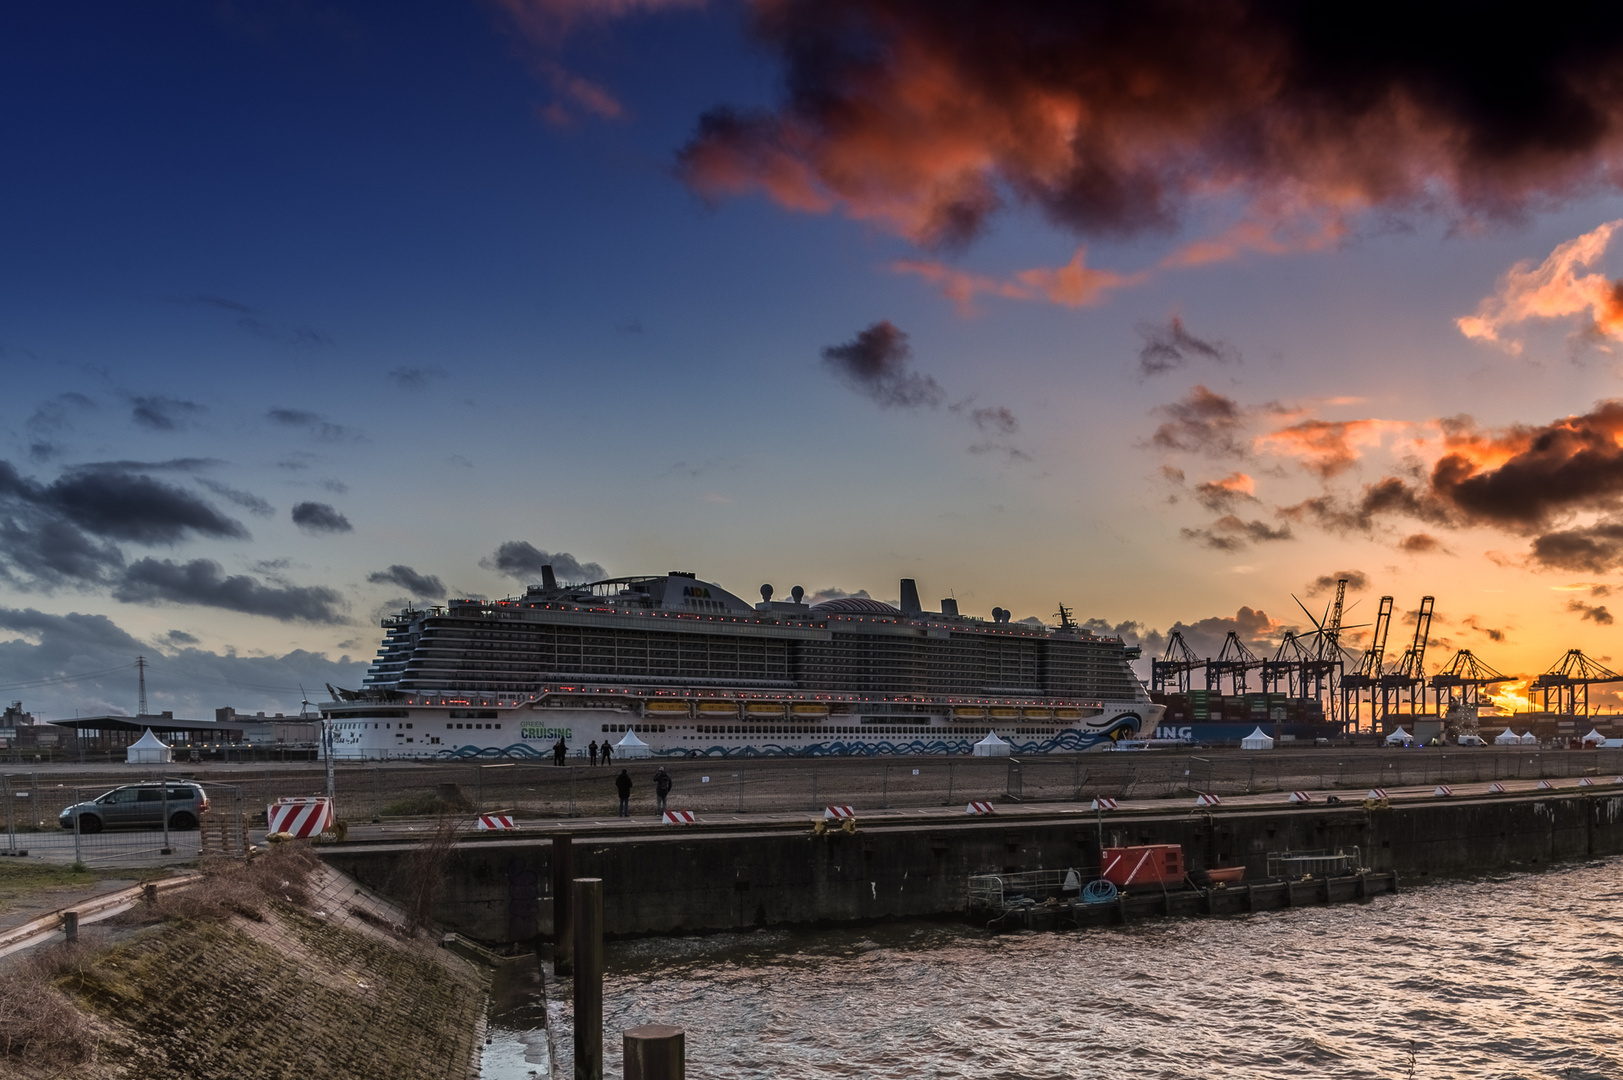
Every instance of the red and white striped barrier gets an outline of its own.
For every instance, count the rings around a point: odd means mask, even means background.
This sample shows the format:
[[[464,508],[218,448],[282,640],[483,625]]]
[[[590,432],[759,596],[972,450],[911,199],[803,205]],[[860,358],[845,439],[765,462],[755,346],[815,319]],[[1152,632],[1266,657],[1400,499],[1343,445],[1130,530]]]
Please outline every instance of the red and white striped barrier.
[[[1615,777],[1612,783],[1615,785],[1623,785],[1623,776]]]
[[[972,801],[967,804],[966,813],[972,815],[990,815],[994,813],[995,809],[992,803],[983,801]]]
[[[1581,787],[1587,787],[1594,786],[1592,780],[1586,776],[1580,779],[1578,786]]]
[[[271,834],[284,833],[297,838],[309,838],[317,836],[331,828],[335,819],[331,800],[325,797],[292,797],[281,799],[267,806],[267,832]]]
[[[1383,800],[1388,798],[1387,792],[1383,789],[1373,788],[1367,792],[1366,798],[1370,800]]]
[[[853,807],[848,805],[830,806],[825,808],[824,816],[825,820],[835,820],[854,819],[856,815]]]
[[[478,831],[504,831],[517,829],[512,815],[494,814],[480,815],[475,826]]]
[[[1094,811],[1115,810],[1119,807],[1116,799],[1105,797],[1098,797],[1093,800],[1091,807]]]
[[[1308,792],[1302,791],[1293,791],[1290,795],[1288,801],[1293,804],[1304,803],[1309,803],[1313,801],[1311,796]]]
[[[675,825],[696,824],[696,818],[694,812],[685,810],[666,810],[661,817],[664,824]]]
[[[1488,793],[1497,794],[1501,794],[1506,793],[1507,790],[1503,784],[1498,782],[1493,782],[1488,789]]]
[[[1451,787],[1447,785],[1437,785],[1434,789],[1433,795],[1436,797],[1445,797],[1452,796],[1453,792]]]
[[[1201,793],[1198,798],[1196,805],[1199,807],[1208,807],[1221,805],[1221,800],[1217,795],[1208,793]]]
[[[1536,790],[1553,790],[1554,786],[1547,780],[1540,780],[1536,786]]]

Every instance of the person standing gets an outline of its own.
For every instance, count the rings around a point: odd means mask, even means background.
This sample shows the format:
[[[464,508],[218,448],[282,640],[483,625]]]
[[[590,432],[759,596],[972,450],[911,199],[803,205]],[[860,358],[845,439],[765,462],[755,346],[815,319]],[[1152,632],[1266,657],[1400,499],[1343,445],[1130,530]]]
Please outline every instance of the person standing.
[[[632,781],[627,770],[623,768],[615,782],[620,801],[619,806],[619,816],[629,818],[629,800],[633,785]]]
[[[597,766],[598,750],[597,742],[594,740],[589,743],[589,761],[592,766]]]
[[[601,757],[604,765],[609,765],[612,758],[611,743],[605,738],[601,748]]]
[[[564,739],[560,737],[553,747],[553,754],[555,761],[555,766],[560,767],[564,765],[565,758],[567,751],[567,747]]]
[[[667,810],[667,799],[672,787],[672,781],[665,769],[661,767],[657,772],[655,778],[655,787],[657,798],[657,810],[662,814]]]

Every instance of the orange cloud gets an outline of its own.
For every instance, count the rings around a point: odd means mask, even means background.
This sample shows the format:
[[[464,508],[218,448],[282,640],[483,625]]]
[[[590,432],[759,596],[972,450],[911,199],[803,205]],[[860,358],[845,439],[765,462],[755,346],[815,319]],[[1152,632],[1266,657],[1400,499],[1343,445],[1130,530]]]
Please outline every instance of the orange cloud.
[[[1257,448],[1280,456],[1296,458],[1303,467],[1324,479],[1329,479],[1350,469],[1360,459],[1359,447],[1379,445],[1383,434],[1410,425],[1375,419],[1340,421],[1307,419],[1261,436],[1257,440]]]
[[[1613,236],[1623,220],[1614,220],[1559,246],[1535,269],[1529,260],[1516,263],[1503,277],[1496,293],[1482,300],[1476,314],[1456,319],[1456,326],[1469,338],[1500,344],[1512,353],[1521,353],[1522,341],[1501,336],[1506,329],[1533,319],[1551,319],[1588,313],[1587,331],[1598,337],[1623,337],[1623,281],[1613,282],[1600,273],[1582,273],[1599,265]]]
[[[1148,278],[1146,273],[1126,275],[1111,271],[1090,268],[1085,265],[1085,248],[1078,248],[1070,263],[1056,268],[1035,268],[1017,272],[1012,279],[1000,279],[961,270],[933,260],[898,260],[890,265],[893,272],[917,275],[936,287],[953,302],[960,314],[967,317],[977,313],[975,299],[979,294],[1026,301],[1043,300],[1069,307],[1087,306],[1101,302],[1108,290],[1135,286]]]

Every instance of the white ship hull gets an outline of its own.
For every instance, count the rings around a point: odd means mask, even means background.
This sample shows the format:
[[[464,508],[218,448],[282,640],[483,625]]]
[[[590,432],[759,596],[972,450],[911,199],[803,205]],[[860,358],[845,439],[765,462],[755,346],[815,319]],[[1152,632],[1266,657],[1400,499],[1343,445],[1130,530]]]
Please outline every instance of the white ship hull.
[[[732,715],[708,715],[693,703],[686,715],[648,715],[640,703],[604,703],[603,707],[563,708],[528,699],[360,705],[333,701],[322,708],[332,724],[334,760],[461,759],[551,759],[561,738],[569,759],[585,758],[590,744],[619,744],[630,730],[648,748],[637,755],[667,758],[757,756],[821,757],[967,754],[992,731],[1016,754],[1071,753],[1113,748],[1118,741],[1155,730],[1164,709],[1147,701],[1097,702],[1074,710],[1086,716],[1058,717],[1053,709],[991,706],[982,717],[957,715],[947,706],[938,713],[878,718],[858,712],[796,717],[787,701],[780,717],[750,716],[746,705]]]

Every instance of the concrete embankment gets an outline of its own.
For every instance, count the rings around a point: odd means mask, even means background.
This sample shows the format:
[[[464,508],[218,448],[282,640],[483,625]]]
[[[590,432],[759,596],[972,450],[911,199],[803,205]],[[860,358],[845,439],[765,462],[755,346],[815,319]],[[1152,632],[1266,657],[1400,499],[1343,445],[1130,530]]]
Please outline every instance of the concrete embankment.
[[[962,815],[863,822],[858,832],[812,835],[811,821],[774,827],[674,827],[596,834],[578,825],[573,830],[574,875],[604,879],[604,930],[611,936],[670,934],[761,926],[943,916],[962,910],[969,874],[1096,865],[1100,837],[1094,815],[1077,806],[1068,812],[1032,813],[966,820]],[[1503,869],[1536,869],[1553,863],[1623,853],[1623,794],[1577,791],[1479,797],[1419,798],[1372,809],[1359,803],[1192,811],[1186,804],[1174,810],[1106,815],[1103,826],[1105,844],[1182,844],[1189,870],[1244,864],[1251,880],[1266,875],[1269,852],[1357,848],[1371,870],[1396,872],[1406,881]],[[483,942],[527,941],[550,932],[550,841],[528,839],[468,841],[455,848],[432,918]],[[338,845],[322,850],[322,858],[369,887],[387,891],[411,849],[407,844]]]

